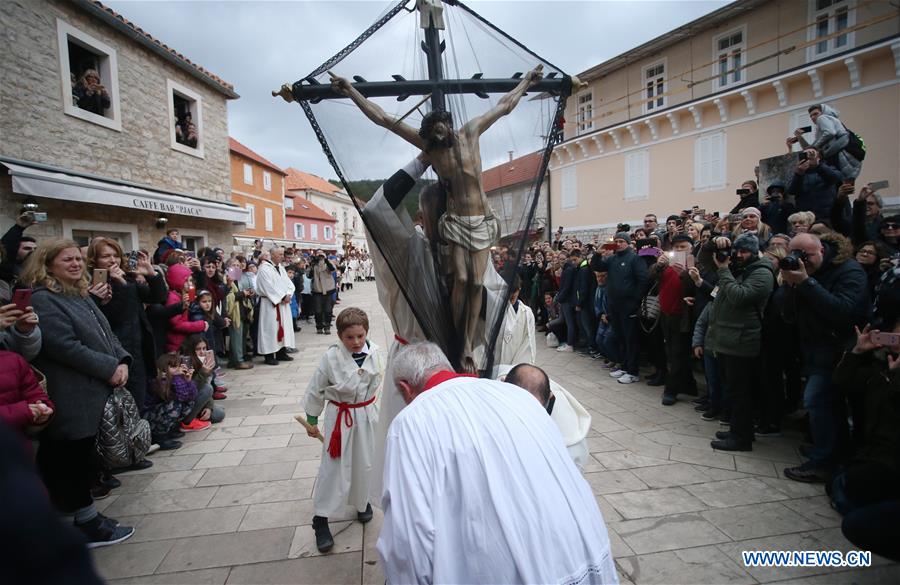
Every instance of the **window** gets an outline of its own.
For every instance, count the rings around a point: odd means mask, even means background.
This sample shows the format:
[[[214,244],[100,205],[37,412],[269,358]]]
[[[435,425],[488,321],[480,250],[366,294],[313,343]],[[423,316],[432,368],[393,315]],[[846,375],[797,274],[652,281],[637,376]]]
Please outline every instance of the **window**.
[[[649,150],[645,149],[629,153],[625,159],[625,172],[626,176],[625,187],[625,200],[637,200],[649,198]]]
[[[855,32],[840,32],[856,25],[856,0],[809,0],[810,24],[808,28],[807,40],[816,42],[807,48],[807,60],[811,61],[824,56],[850,48],[854,46]]]
[[[244,162],[243,167],[243,180],[245,184],[249,185],[253,185],[253,166]]]
[[[294,226],[294,231],[295,239],[300,240],[305,239],[305,227],[303,223],[298,222]]]
[[[292,197],[285,197],[284,201],[284,205],[285,209],[292,210],[294,209],[294,201]]]
[[[318,241],[318,225],[316,224],[311,224],[310,228],[310,239],[314,241]]]
[[[245,207],[249,212],[249,218],[247,224],[247,228],[256,228],[255,208],[255,204],[246,203]]]
[[[578,95],[577,102],[576,123],[579,134],[589,131],[593,129],[593,105],[592,92],[585,92]]]
[[[665,79],[666,71],[666,62],[662,61],[643,68],[643,75],[645,91],[644,100],[644,112],[646,113],[666,107],[666,83]]]
[[[61,20],[57,19],[58,45],[64,112],[68,115],[82,119],[121,132],[121,124],[116,53],[113,48],[84,33]]]
[[[203,159],[202,120],[202,100],[200,95],[192,90],[168,78],[167,85],[170,138],[170,144],[172,149]]]
[[[576,207],[578,203],[577,182],[577,167],[573,166],[569,166],[562,169],[561,186],[561,207],[564,209],[572,209]]]
[[[324,240],[329,241],[333,239],[333,228],[330,226],[324,226],[323,229],[323,236]]]
[[[272,191],[272,187],[271,174],[267,171],[263,171],[263,184],[264,190],[268,191]]]
[[[725,168],[726,164],[725,153],[725,133],[720,131],[710,134],[702,135],[695,140],[695,190],[710,190],[723,188],[725,184]]]
[[[266,207],[264,211],[265,221],[265,231],[273,231],[273,212],[272,208]]]
[[[741,83],[744,79],[744,72],[743,68],[745,64],[746,36],[744,27],[724,33],[714,38],[714,89],[720,89]]]

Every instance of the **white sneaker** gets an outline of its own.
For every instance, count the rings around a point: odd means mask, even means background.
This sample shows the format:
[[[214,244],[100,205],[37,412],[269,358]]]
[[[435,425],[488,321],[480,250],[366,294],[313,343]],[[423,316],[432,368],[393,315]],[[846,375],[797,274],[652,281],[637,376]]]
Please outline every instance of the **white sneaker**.
[[[625,375],[626,375],[626,371],[625,371],[621,369],[617,369],[615,370],[614,370],[609,373],[610,377],[615,378],[619,378]]]
[[[569,345],[564,343],[558,346],[556,350],[559,352],[572,352],[573,348]]]
[[[618,378],[618,383],[623,384],[629,384],[634,383],[639,381],[639,376],[631,375],[626,373]]]

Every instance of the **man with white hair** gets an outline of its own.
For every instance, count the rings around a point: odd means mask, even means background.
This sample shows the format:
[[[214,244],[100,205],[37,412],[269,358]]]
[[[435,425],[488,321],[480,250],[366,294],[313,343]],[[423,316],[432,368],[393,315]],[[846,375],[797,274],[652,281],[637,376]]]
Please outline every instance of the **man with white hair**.
[[[272,247],[268,254],[261,254],[256,281],[256,291],[260,298],[258,320],[258,330],[257,353],[264,355],[266,365],[277,365],[279,361],[292,361],[285,348],[295,348],[295,343],[290,302],[295,290],[294,285],[282,264],[284,257],[284,248]]]
[[[606,528],[592,491],[571,460],[556,426],[535,398],[510,384],[453,373],[447,358],[435,344],[425,342],[408,345],[397,354],[394,365],[394,380],[408,406],[396,417],[388,432],[383,495],[384,524],[376,547],[389,583],[618,583]]]

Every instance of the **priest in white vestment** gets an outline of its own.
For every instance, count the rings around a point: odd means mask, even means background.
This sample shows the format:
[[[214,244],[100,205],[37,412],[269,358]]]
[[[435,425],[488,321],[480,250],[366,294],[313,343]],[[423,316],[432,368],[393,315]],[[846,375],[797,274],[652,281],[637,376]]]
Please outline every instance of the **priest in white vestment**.
[[[271,249],[268,257],[262,254],[256,277],[256,291],[260,299],[258,315],[258,329],[257,352],[265,356],[265,364],[276,365],[278,361],[293,361],[284,348],[295,348],[295,343],[290,302],[295,290],[294,284],[288,276],[285,268],[282,264],[284,257],[283,248],[276,247]]]
[[[395,382],[408,405],[395,419],[388,432],[383,495],[384,521],[377,548],[388,583],[618,583],[606,527],[590,487],[574,465],[556,425],[533,397],[512,384],[454,374],[437,345],[421,342],[401,349],[394,362]]]
[[[522,363],[535,364],[536,358],[535,320],[532,309],[519,299],[520,293],[520,281],[517,277],[506,308],[503,322],[499,364],[516,365]]]

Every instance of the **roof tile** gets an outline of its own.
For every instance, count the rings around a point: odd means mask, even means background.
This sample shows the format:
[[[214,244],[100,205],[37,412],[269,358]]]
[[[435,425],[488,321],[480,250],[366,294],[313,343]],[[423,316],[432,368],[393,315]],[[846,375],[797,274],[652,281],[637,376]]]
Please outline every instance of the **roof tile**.
[[[286,190],[304,190],[311,189],[325,194],[344,193],[341,188],[318,176],[303,172],[289,166],[286,170],[287,179],[286,180]]]
[[[540,170],[543,151],[537,151],[483,171],[482,176],[482,184],[485,193],[517,184],[535,180]]]
[[[285,171],[279,167],[231,137],[229,137],[229,146],[231,151],[241,155],[254,161],[270,168],[282,175],[286,175]]]
[[[332,222],[338,222],[334,217],[317,206],[310,201],[300,196],[288,195],[286,196],[293,199],[294,203],[293,209],[289,209],[285,208],[285,214],[288,216]]]

